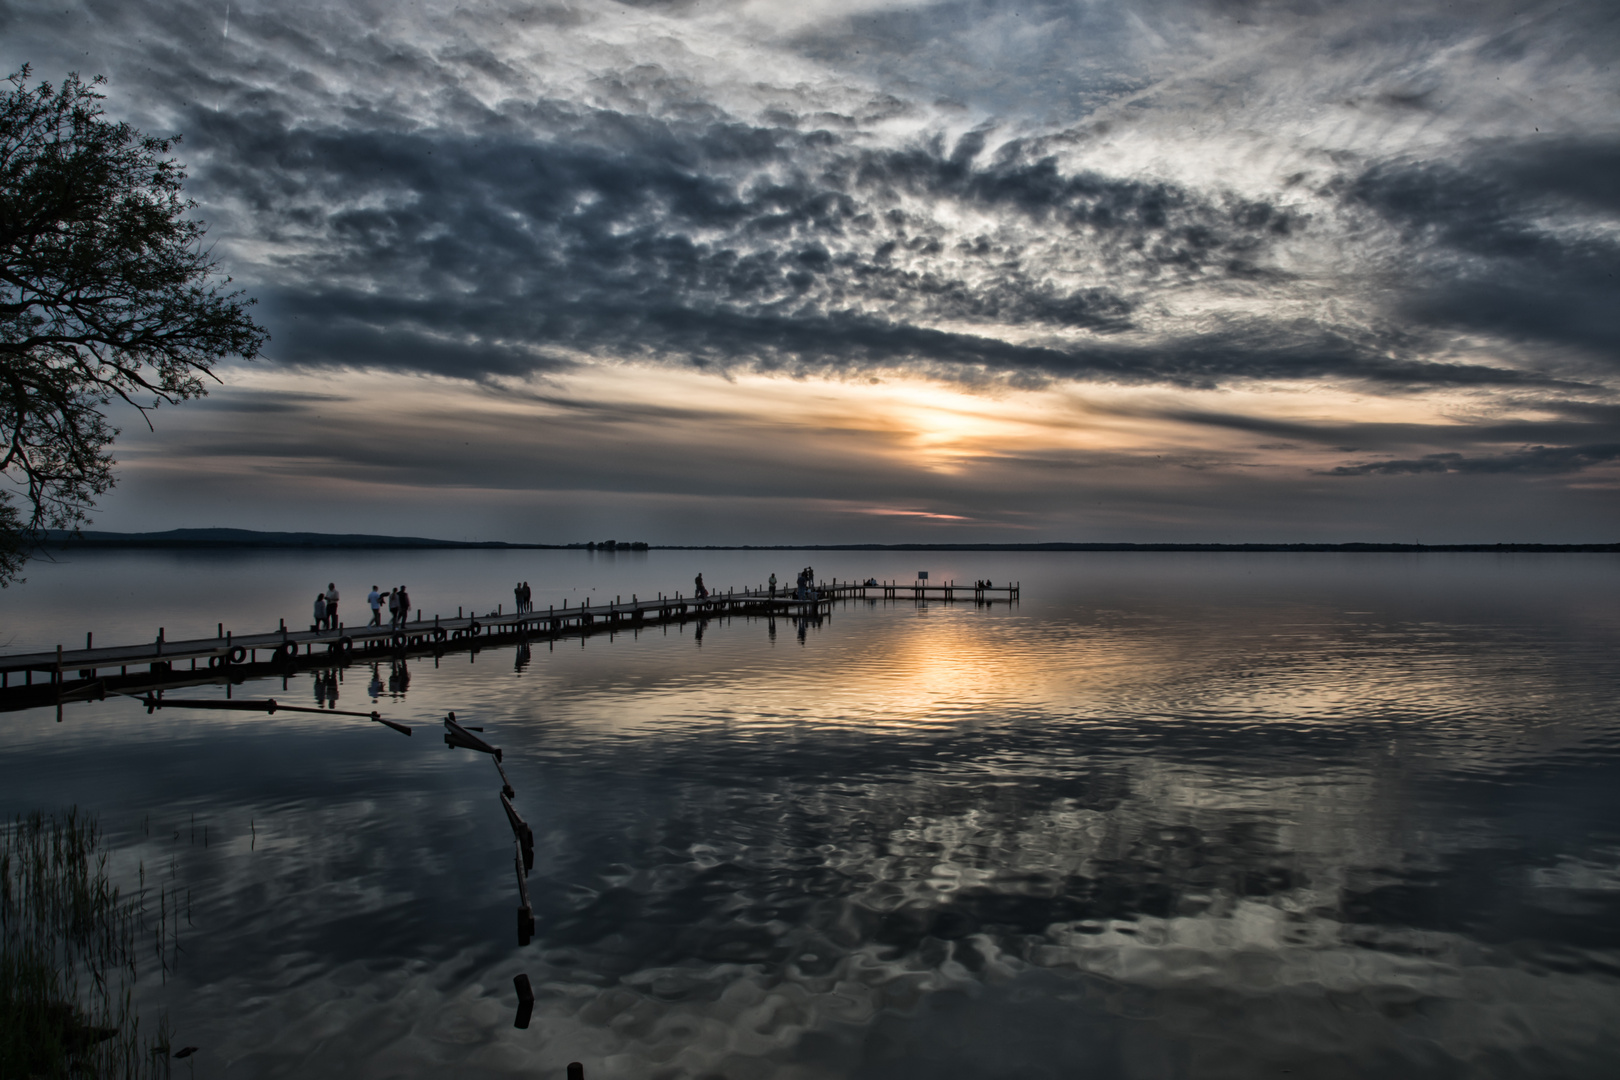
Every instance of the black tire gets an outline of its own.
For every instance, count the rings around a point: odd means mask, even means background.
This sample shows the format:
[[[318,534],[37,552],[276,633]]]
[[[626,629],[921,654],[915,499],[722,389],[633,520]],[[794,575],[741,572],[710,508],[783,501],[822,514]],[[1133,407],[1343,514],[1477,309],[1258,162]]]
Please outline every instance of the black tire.
[[[229,651],[228,657],[230,664],[239,664],[245,661],[247,654],[246,648],[241,646],[233,646]]]
[[[433,640],[437,642],[443,642],[448,636],[448,632],[442,628],[436,628],[433,632]]]
[[[276,647],[274,654],[275,661],[283,663],[290,663],[296,659],[298,648],[296,642],[286,641]]]
[[[474,637],[478,636],[481,630],[481,624],[475,620],[470,622],[468,629],[468,633]]]

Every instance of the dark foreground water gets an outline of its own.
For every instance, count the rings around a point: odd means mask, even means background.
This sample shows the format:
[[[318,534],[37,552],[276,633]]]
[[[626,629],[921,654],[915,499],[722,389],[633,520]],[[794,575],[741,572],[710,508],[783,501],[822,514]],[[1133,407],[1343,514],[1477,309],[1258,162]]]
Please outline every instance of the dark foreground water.
[[[408,581],[429,611],[498,600],[523,576],[542,606],[564,595],[685,589],[697,568],[714,584],[750,584],[813,559],[822,575],[1021,579],[1020,606],[849,604],[817,628],[743,621],[537,646],[526,660],[510,648],[237,687],[235,694],[314,704],[318,692],[418,725],[415,737],[336,717],[160,711],[114,701],[0,716],[0,810],[79,806],[100,814],[127,870],[138,861],[191,891],[178,973],[148,996],[168,1008],[199,1077],[557,1077],[576,1058],[592,1080],[673,1078],[1605,1077],[1620,1070],[1620,566],[1613,556],[759,555],[675,553],[592,561],[580,553],[98,557],[40,570],[0,602],[14,644],[115,638],[104,626],[272,626],[286,595],[340,575],[351,603],[376,576]],[[536,835],[536,942],[517,947],[512,844],[488,759],[444,746],[435,725],[446,709],[488,729]],[[513,1029],[517,972],[537,988],[533,1026]]]

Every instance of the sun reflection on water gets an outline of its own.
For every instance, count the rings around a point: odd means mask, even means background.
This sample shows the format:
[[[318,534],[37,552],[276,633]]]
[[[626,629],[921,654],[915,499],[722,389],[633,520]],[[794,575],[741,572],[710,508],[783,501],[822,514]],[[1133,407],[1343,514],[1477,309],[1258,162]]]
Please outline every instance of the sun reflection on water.
[[[131,701],[86,707],[65,724],[22,724],[7,732],[3,786],[176,820],[206,816],[217,839],[204,853],[162,830],[133,838],[150,865],[173,863],[194,889],[198,922],[174,985],[180,1023],[242,1075],[535,1075],[581,1059],[594,1077],[1070,1076],[1437,1075],[1601,1075],[1617,1056],[1620,849],[1611,832],[1620,752],[1611,657],[1620,627],[1586,582],[1549,580],[1511,595],[1489,573],[1436,599],[1374,565],[1338,586],[1274,560],[1265,575],[1159,560],[1047,578],[1018,606],[847,604],[819,623],[720,619],[605,639],[536,641],[526,663],[507,647],[412,660],[409,685],[377,694],[386,713],[420,725],[411,740],[331,717],[147,716]],[[437,744],[436,718],[451,708],[497,743],[535,839],[535,944],[514,946],[511,838],[487,761]],[[531,1029],[511,1028],[511,977],[523,971],[538,995]],[[368,665],[340,671],[343,703],[367,700]]]

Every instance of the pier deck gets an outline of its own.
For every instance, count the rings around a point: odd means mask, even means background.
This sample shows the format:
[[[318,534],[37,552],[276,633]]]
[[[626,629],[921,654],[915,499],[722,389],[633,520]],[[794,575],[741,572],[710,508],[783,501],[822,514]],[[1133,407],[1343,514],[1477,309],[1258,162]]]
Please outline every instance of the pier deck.
[[[388,653],[438,652],[519,638],[557,638],[636,629],[674,622],[732,616],[820,618],[835,601],[856,599],[973,601],[980,604],[1018,601],[1020,586],[837,582],[818,584],[813,599],[798,599],[781,590],[728,590],[700,599],[679,594],[520,612],[461,613],[410,620],[401,626],[341,625],[335,630],[293,630],[283,627],[267,633],[237,635],[228,631],[212,638],[166,641],[162,629],[154,640],[138,644],[77,648],[0,656],[0,711],[70,700],[84,700],[100,691],[240,680],[248,675]]]

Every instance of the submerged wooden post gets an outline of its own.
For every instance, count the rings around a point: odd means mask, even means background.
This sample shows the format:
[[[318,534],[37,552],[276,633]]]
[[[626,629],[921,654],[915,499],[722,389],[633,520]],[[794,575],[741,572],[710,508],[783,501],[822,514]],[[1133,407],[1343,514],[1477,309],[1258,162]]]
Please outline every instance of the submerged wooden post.
[[[583,1065],[578,1062],[570,1062],[567,1067],[567,1080],[584,1080],[584,1074]]]
[[[514,977],[514,986],[517,993],[519,1005],[514,1025],[518,1029],[528,1029],[531,1020],[535,997],[529,978],[527,974],[520,974]]]

